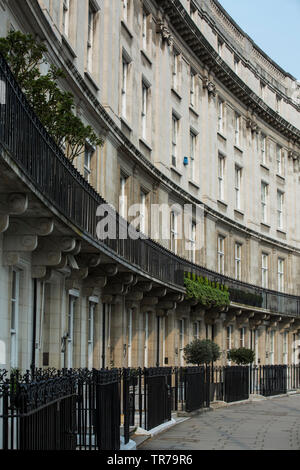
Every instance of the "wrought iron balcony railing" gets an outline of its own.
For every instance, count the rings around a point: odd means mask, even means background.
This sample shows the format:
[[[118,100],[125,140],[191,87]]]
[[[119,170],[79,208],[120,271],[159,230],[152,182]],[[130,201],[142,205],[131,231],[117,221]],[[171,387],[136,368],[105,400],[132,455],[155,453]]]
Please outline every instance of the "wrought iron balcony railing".
[[[225,284],[231,289],[232,300],[241,303],[247,303],[254,307],[259,306],[284,315],[300,316],[300,297],[263,289],[257,286],[237,281],[194,264],[176,255],[151,239],[143,238],[134,239],[130,238],[122,239],[118,236],[120,227],[128,223],[117,214],[117,235],[116,239],[99,240],[96,233],[97,224],[96,213],[99,206],[107,203],[89,184],[80,174],[59,148],[40,122],[30,106],[12,74],[4,58],[0,55],[0,150],[2,155],[4,149],[25,177],[49,203],[85,236],[90,238],[103,251],[116,261],[129,266],[136,271],[177,290],[184,291],[184,272],[194,272],[198,275],[207,277],[211,280]],[[260,296],[262,297],[261,305],[256,305]]]

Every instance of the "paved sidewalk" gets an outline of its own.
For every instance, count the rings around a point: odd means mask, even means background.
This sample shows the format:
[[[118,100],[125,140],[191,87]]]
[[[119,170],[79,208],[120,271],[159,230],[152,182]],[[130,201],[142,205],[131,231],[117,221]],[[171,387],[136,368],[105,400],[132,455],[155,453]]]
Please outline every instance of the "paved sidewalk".
[[[300,394],[239,404],[198,415],[147,441],[139,447],[139,450],[300,450]]]

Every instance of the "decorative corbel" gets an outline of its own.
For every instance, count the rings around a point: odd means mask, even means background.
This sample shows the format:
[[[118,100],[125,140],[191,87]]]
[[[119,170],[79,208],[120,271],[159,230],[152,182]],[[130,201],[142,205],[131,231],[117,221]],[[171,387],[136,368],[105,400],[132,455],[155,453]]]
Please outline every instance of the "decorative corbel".
[[[206,77],[203,80],[203,89],[207,89],[209,96],[211,96],[215,97],[216,95],[216,85]]]
[[[163,43],[165,40],[170,48],[173,44],[173,37],[170,32],[170,31],[167,26],[163,20],[159,20],[157,24],[156,32],[161,35]]]

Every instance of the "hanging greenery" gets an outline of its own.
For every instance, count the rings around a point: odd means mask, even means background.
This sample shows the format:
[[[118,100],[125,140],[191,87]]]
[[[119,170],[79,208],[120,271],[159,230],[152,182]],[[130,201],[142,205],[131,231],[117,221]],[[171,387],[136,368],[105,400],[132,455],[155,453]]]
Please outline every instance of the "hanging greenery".
[[[228,291],[227,286],[216,283],[209,281],[206,277],[204,278],[191,273],[187,273],[185,277],[184,282],[186,289],[186,299],[195,299],[199,301],[203,306],[214,307],[220,307],[220,308],[228,306],[230,304],[229,295]]]
[[[95,134],[91,126],[84,125],[80,118],[74,114],[75,107],[72,93],[64,91],[58,86],[58,81],[66,77],[62,70],[51,64],[47,74],[41,74],[41,67],[43,64],[48,65],[45,55],[47,52],[47,47],[42,43],[38,43],[31,34],[24,34],[18,31],[11,31],[6,38],[0,38],[0,52],[6,60],[15,78],[35,112],[41,122],[60,148],[71,161],[83,153],[87,141],[93,146],[97,147],[103,145],[103,140]]]

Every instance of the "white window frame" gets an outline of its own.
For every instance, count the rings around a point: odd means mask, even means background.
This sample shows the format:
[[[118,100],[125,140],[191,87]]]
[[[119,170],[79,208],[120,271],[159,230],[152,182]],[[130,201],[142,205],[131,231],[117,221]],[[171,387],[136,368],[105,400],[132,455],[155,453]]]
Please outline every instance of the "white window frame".
[[[226,351],[228,352],[232,349],[232,345],[233,327],[232,325],[228,325],[226,329]],[[231,362],[229,359],[228,362],[229,366],[231,363]]]
[[[274,365],[275,346],[275,332],[276,331],[272,330],[270,332],[270,339],[269,356],[269,363],[270,365]]]
[[[288,363],[288,332],[284,331],[282,337],[283,342],[282,353],[283,365],[287,365]]]
[[[172,58],[172,86],[174,90],[178,91],[179,89],[179,60],[180,56],[179,52],[175,49],[173,49]]]
[[[127,24],[128,20],[129,9],[130,5],[129,4],[130,0],[123,0],[123,19]]]
[[[93,367],[94,340],[95,330],[94,332],[95,319],[95,315],[96,303],[89,300],[88,303],[88,368],[90,371]]]
[[[88,28],[87,49],[87,68],[88,72],[93,73],[93,63],[94,47],[95,37],[94,39],[95,29],[95,15],[96,13],[91,2],[89,2],[88,13]]]
[[[220,97],[218,100],[218,132],[222,134],[224,133],[224,112],[225,102]]]
[[[179,320],[179,360],[180,366],[183,366],[184,364],[184,348],[185,324],[185,320],[184,318]]]
[[[220,274],[224,274],[225,268],[225,237],[221,235],[219,235],[218,238],[218,245],[217,249],[218,259],[218,271]]]
[[[171,217],[170,231],[171,241],[170,246],[171,244],[171,251],[172,251],[176,254],[177,254],[178,242],[177,244],[178,236],[178,213],[175,211],[171,211],[170,217]]]
[[[70,369],[73,367],[73,355],[74,333],[74,321],[75,311],[77,298],[78,297],[71,294],[69,294],[68,303],[68,313],[67,334],[67,368]]]
[[[190,252],[190,261],[194,263],[196,262],[196,236],[197,226],[195,222],[193,221],[191,221],[190,228],[189,246]]]
[[[20,272],[16,269],[12,269],[12,278],[11,301],[11,307],[10,330],[10,363],[12,369],[18,367],[18,353],[19,331],[19,317],[20,295]]]
[[[149,86],[144,83],[146,82],[142,81],[142,109],[141,113],[142,129],[142,137],[146,142],[148,135],[148,108],[149,90]]]
[[[196,150],[197,140],[197,136],[191,129],[190,132],[190,179],[193,181],[195,181],[195,160]]]
[[[260,142],[261,144],[261,153],[262,163],[265,164],[267,163],[266,152],[266,136],[263,134],[261,134]]]
[[[63,34],[67,37],[69,36],[69,32],[70,16],[70,0],[63,0]]]
[[[219,38],[218,37],[217,44],[217,50],[220,57],[222,58],[223,48],[224,44],[222,40]]]
[[[120,177],[120,187],[119,206],[119,214],[125,219],[127,219],[127,207],[126,188],[126,184],[127,180],[126,176],[125,176],[121,174]]]
[[[245,327],[241,327],[240,330],[240,347],[243,348],[245,347]]]
[[[235,113],[235,145],[239,147],[240,147],[241,143],[240,142],[241,138],[240,140],[241,135],[240,131],[241,121],[241,116],[237,113]]]
[[[128,335],[127,354],[127,364],[128,368],[132,367],[132,351],[133,331],[133,310],[134,309],[130,308],[128,310],[128,324],[127,322],[128,328]]]
[[[193,321],[193,339],[195,340],[200,338],[200,323],[199,321],[195,321],[194,323]]]
[[[240,280],[241,280],[241,275],[242,257],[242,244],[241,244],[237,242],[235,244],[235,279]]]
[[[147,227],[147,218],[146,220],[147,208],[146,204],[147,198],[147,193],[143,190],[141,188],[140,195],[140,210],[141,208],[140,215],[140,231],[144,234],[146,233]]]
[[[85,146],[84,155],[84,178],[89,182],[90,182],[91,172],[91,163],[95,150],[95,148],[87,142],[86,142]]]
[[[128,118],[127,114],[127,110],[128,86],[128,77],[129,63],[123,55],[122,60],[122,76],[121,97],[121,116],[126,119]]]
[[[284,271],[285,260],[282,258],[278,258],[277,266],[278,266],[277,274],[278,282],[278,290],[279,292],[283,292],[284,290]]]
[[[234,70],[237,75],[239,75],[240,69],[240,60],[236,57],[234,57]]]
[[[268,194],[269,186],[267,182],[262,181],[261,184],[261,211],[262,221],[263,223],[267,223],[268,221]]]
[[[281,146],[277,145],[276,150],[276,170],[278,175],[282,176],[284,172],[284,164],[283,149]]]
[[[173,113],[172,116],[172,166],[176,167],[177,166],[178,154],[178,142],[179,124],[179,120],[177,116]]]
[[[283,230],[284,226],[283,216],[284,206],[284,194],[283,192],[278,190],[277,193],[277,227],[279,230]]]
[[[269,276],[269,255],[266,253],[262,253],[261,261],[262,277],[262,287],[264,288],[268,288]]]
[[[219,183],[218,188],[218,196],[221,201],[224,201],[225,197],[225,156],[219,154],[218,157],[218,179]]]
[[[190,105],[191,107],[195,107],[196,105],[196,89],[195,85],[196,79],[196,74],[191,68],[190,73]]]
[[[148,50],[149,36],[148,27],[148,23],[149,15],[147,11],[143,9],[142,20],[142,48],[146,53]]]
[[[235,208],[239,210],[241,210],[241,188],[242,172],[242,168],[238,166],[235,166]]]

